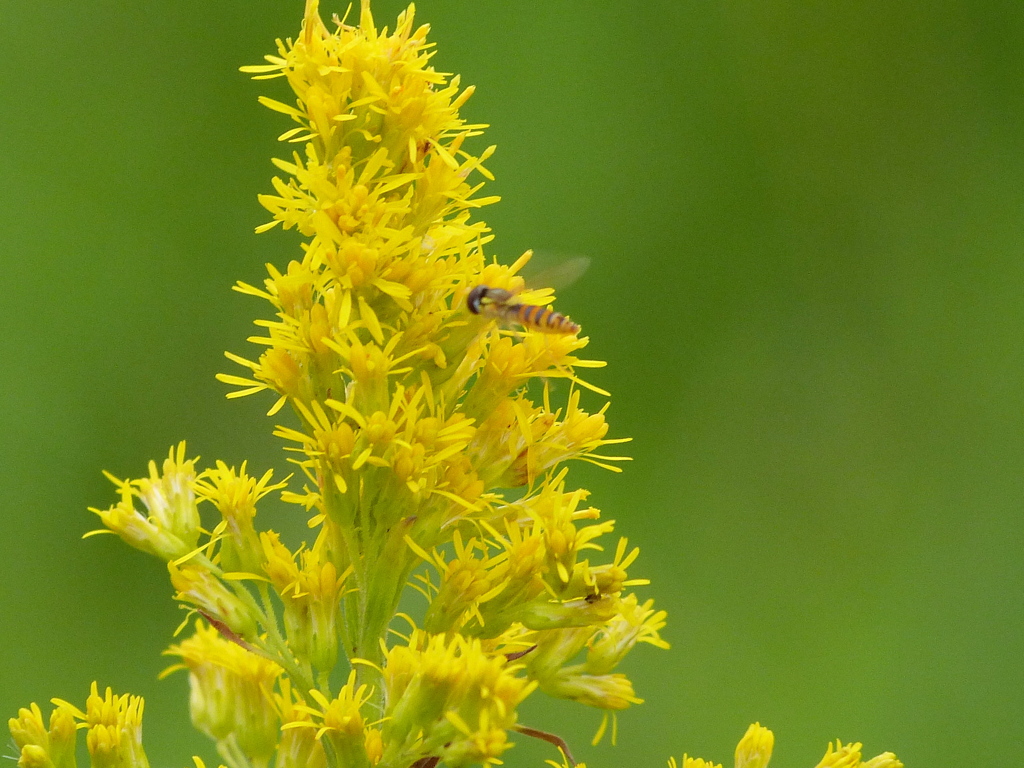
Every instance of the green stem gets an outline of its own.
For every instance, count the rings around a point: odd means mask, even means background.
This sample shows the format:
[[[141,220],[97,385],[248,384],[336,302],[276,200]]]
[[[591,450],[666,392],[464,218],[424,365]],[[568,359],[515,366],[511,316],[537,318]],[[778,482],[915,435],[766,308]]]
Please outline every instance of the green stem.
[[[236,593],[246,604],[267,632],[267,637],[263,642],[275,662],[279,664],[304,695],[315,687],[311,672],[303,669],[293,657],[278,627],[276,616],[265,583],[259,583],[258,587],[265,609],[258,604],[250,591],[238,582],[232,582]]]
[[[253,764],[245,753],[238,744],[234,734],[231,734],[225,739],[218,742],[216,746],[218,752],[229,768],[253,768]]]

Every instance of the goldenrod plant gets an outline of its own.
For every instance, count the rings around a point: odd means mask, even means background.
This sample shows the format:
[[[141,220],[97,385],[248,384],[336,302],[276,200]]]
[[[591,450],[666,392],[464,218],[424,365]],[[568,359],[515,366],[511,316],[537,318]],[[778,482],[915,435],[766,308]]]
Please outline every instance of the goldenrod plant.
[[[529,252],[507,266],[486,253],[493,236],[475,213],[497,199],[481,194],[492,146],[474,156],[467,141],[483,131],[458,115],[473,89],[432,68],[426,26],[415,26],[413,6],[399,16],[393,30],[378,29],[364,0],[357,20],[322,21],[316,0],[307,0],[300,36],[279,43],[265,65],[243,68],[258,80],[285,78],[295,101],[260,100],[295,124],[279,138],[293,151],[274,162],[281,174],[260,201],[273,217],[260,231],[279,225],[302,235],[301,253],[284,267],[270,266],[262,288],[241,283],[235,289],[267,303],[255,355],[226,354],[244,371],[219,376],[235,397],[274,392],[271,410],[296,472],[284,480],[217,462],[203,470],[181,442],[141,479],[117,480],[118,503],[95,511],[106,531],[165,562],[190,633],[166,651],[189,676],[191,717],[229,768],[427,768],[498,763],[516,738],[549,741],[556,766],[576,764],[557,724],[521,723],[517,708],[531,694],[566,699],[603,712],[597,739],[619,711],[642,702],[618,665],[638,643],[664,649],[665,613],[631,591],[647,582],[628,573],[638,555],[569,479],[568,463],[582,460],[618,472],[606,421],[607,395],[579,374],[602,364],[580,356],[588,343],[577,325],[550,311],[551,289],[525,291],[520,273]],[[141,738],[142,700],[93,685],[84,710],[57,698],[47,724],[36,704],[9,721],[21,768],[73,768],[77,730],[84,728],[91,765],[102,768],[146,768]],[[291,545],[256,521],[261,499],[274,492],[307,520],[311,541]],[[754,724],[736,750],[736,768],[767,767],[773,744],[771,731]],[[834,745],[819,766],[899,768],[889,753],[862,763],[858,745]],[[481,285],[507,301],[503,312],[480,312]],[[686,756],[671,768],[712,765]]]

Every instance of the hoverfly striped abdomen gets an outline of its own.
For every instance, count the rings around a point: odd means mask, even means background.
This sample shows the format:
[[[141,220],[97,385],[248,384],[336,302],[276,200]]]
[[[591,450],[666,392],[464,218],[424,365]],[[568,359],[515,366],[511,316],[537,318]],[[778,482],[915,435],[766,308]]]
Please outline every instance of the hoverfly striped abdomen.
[[[523,326],[550,333],[562,333],[569,334],[577,332],[580,327],[566,316],[548,307],[525,304],[512,304],[507,306],[508,310],[514,312],[515,320]]]
[[[478,285],[471,290],[467,297],[467,308],[474,314],[484,314],[504,322],[517,323],[527,328],[547,333],[572,334],[580,331],[580,326],[565,315],[544,306],[515,302],[513,293],[507,290]]]

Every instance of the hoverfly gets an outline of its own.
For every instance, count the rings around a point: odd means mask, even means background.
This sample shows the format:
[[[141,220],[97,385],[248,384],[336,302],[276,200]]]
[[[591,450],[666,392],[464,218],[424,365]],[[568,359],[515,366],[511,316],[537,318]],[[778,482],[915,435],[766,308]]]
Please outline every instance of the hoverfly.
[[[477,285],[467,294],[466,305],[471,313],[478,315],[482,314],[505,323],[516,323],[526,328],[545,333],[560,334],[576,334],[580,329],[580,325],[572,321],[569,317],[546,306],[516,301],[517,292],[485,285]],[[578,257],[547,271],[549,279],[557,270],[559,278],[570,274],[573,279],[583,272],[589,264],[589,259]]]
[[[565,315],[544,306],[516,302],[514,293],[507,290],[479,285],[471,290],[467,297],[467,307],[471,313],[488,315],[504,322],[517,323],[527,328],[547,333],[572,334],[580,331],[580,326]]]

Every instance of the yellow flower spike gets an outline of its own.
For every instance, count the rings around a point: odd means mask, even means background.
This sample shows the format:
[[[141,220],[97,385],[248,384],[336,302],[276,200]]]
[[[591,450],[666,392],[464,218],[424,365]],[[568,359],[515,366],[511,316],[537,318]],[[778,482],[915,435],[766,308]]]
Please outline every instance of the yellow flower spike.
[[[270,190],[259,198],[276,225],[296,229],[306,240],[287,267],[270,266],[260,287],[238,283],[234,289],[268,303],[250,342],[260,346],[257,356],[228,355],[244,375],[220,375],[236,398],[270,389],[278,395],[269,413],[290,404],[295,421],[276,429],[303,475],[298,489],[220,463],[197,477],[182,447],[146,479],[118,483],[123,500],[100,518],[131,544],[166,559],[178,600],[196,608],[213,625],[172,649],[190,671],[195,722],[216,739],[226,763],[296,767],[450,765],[499,763],[522,700],[539,685],[554,695],[614,711],[638,701],[627,678],[610,672],[639,641],[660,647],[664,614],[620,591],[645,582],[626,575],[636,555],[622,539],[608,563],[582,559],[613,526],[584,504],[588,492],[567,490],[564,462],[576,458],[610,468],[622,458],[599,453],[609,440],[605,405],[587,411],[580,389],[604,392],[580,380],[576,370],[602,364],[577,357],[588,341],[574,333],[539,333],[535,327],[507,328],[470,311],[466,300],[481,284],[520,292],[529,251],[508,267],[486,252],[494,238],[475,210],[498,199],[481,192],[493,146],[476,152],[471,141],[485,126],[469,124],[458,113],[473,91],[434,68],[426,26],[415,27],[411,5],[390,31],[375,28],[368,0],[361,0],[358,21],[323,24],[316,0],[307,0],[301,35],[280,41],[265,65],[245,68],[259,79],[281,77],[295,96],[259,101],[290,120]],[[271,490],[303,508],[316,543],[288,548],[275,532],[255,528],[258,502]],[[436,567],[439,579],[420,573],[430,605],[422,622],[436,634],[414,630],[404,646],[388,633],[408,582],[423,558]],[[200,530],[195,498],[213,503],[222,518],[208,535]],[[341,649],[354,669],[339,692],[330,681]],[[115,754],[117,733],[96,730],[92,739],[100,753]],[[522,294],[522,302],[548,306],[555,294],[544,288]],[[571,381],[556,399],[549,379]],[[149,514],[133,509],[138,497]]]
[[[735,768],[767,768],[771,757],[774,743],[774,736],[772,732],[758,723],[754,723],[749,727],[737,746],[735,756]]]
[[[215,629],[196,621],[196,633],[190,638],[169,648],[164,654],[181,657],[181,663],[168,668],[164,675],[183,668],[188,669],[191,693],[190,706],[192,721],[195,726],[220,744],[235,743],[256,761],[268,760],[273,754],[278,741],[279,719],[275,710],[269,704],[274,683],[282,674],[282,669],[275,663],[222,638]]]
[[[265,559],[264,570],[284,604],[284,626],[291,652],[302,662],[310,662],[313,654],[313,622],[311,616],[315,600],[307,590],[309,579],[295,562],[295,555],[282,543],[277,532],[270,531],[260,534]],[[337,648],[335,638],[334,657],[325,671],[329,672],[336,658]],[[323,606],[335,613],[337,606]]]
[[[534,633],[535,648],[523,658],[531,678],[538,681],[542,690],[555,697],[567,699],[605,710],[620,710],[643,701],[635,694],[632,684],[625,675],[608,673],[629,649],[643,637],[661,642],[656,633],[662,617],[648,613],[649,604],[625,622],[623,616],[615,618],[617,610],[630,607],[631,603],[607,599],[582,599],[548,608],[552,621],[567,621],[558,615],[559,609],[571,617],[575,611],[576,621],[561,629],[548,629]],[[580,651],[589,645],[593,649],[587,663],[570,665]]]
[[[280,540],[279,534],[273,531],[267,531],[260,534],[264,562],[263,569],[279,595],[287,595],[292,592],[298,593],[299,570],[295,563],[294,555]]]
[[[193,484],[196,478],[195,459],[185,460],[186,445],[183,441],[170,450],[169,457],[164,460],[161,472],[154,461],[149,462],[149,477],[123,482],[106,472],[107,477],[118,486],[121,497],[120,503],[106,510],[90,508],[101,520],[107,528],[131,546],[166,560],[173,560],[191,551],[197,543],[200,530],[200,521]],[[135,509],[133,501],[137,498],[141,500],[147,511],[145,515]]]
[[[161,521],[163,528],[172,532],[187,545],[193,546],[197,540],[200,524],[195,502],[195,495],[192,487],[195,477],[195,459],[186,459],[186,445],[184,440],[171,450],[159,473],[155,461],[149,462],[149,478],[136,481],[140,496],[150,512],[151,517]]]
[[[481,194],[493,145],[473,155],[471,142],[486,126],[466,123],[458,112],[474,90],[434,68],[426,26],[414,27],[414,7],[399,15],[393,31],[376,29],[368,0],[361,0],[358,21],[323,24],[317,0],[306,0],[301,34],[278,42],[266,65],[243,68],[259,79],[283,78],[295,97],[259,101],[292,121],[269,193],[258,196],[273,220],[257,229],[294,228],[307,240],[284,269],[269,265],[261,288],[240,282],[233,289],[268,303],[250,342],[261,347],[255,360],[226,352],[245,375],[218,374],[232,399],[271,390],[277,394],[268,416],[290,404],[293,425],[274,428],[302,473],[299,490],[221,463],[199,475],[182,442],[143,478],[115,482],[121,501],[97,513],[107,530],[166,561],[177,599],[204,616],[194,636],[167,650],[190,675],[192,722],[213,738],[227,765],[261,768],[428,768],[499,764],[512,732],[543,739],[562,751],[561,768],[576,765],[559,735],[517,724],[517,708],[535,689],[605,711],[595,744],[610,725],[614,744],[617,711],[641,702],[628,678],[613,671],[639,642],[664,649],[665,612],[623,590],[648,583],[627,573],[639,554],[622,536],[609,557],[600,539],[615,527],[587,502],[587,490],[567,488],[568,460],[582,460],[613,471],[628,458],[600,452],[627,439],[609,438],[606,399],[592,409],[585,398],[609,396],[577,373],[604,363],[578,357],[589,341],[574,322],[551,322],[552,288],[525,291],[520,271],[532,257],[529,251],[507,266],[486,251],[495,238],[475,212],[498,198]],[[23,768],[75,768],[75,729],[85,727],[93,767],[149,768],[141,743],[142,699],[99,692],[94,683],[84,712],[57,698],[47,729],[35,704],[8,722]],[[257,504],[276,489],[286,503],[300,505],[316,541],[289,549],[275,531],[255,529]],[[736,748],[736,768],[767,768],[773,747],[772,732],[754,723]],[[903,768],[891,752],[862,763],[860,745],[835,742],[817,768]],[[429,602],[420,623],[397,609],[411,580]],[[510,292],[504,314],[479,313],[482,287]],[[209,533],[201,529],[197,501],[209,501],[222,517]],[[722,768],[686,755],[668,768]],[[351,670],[343,686],[332,674],[341,651]],[[413,627],[407,638],[390,625],[399,615]]]
[[[335,359],[333,350],[329,344],[331,327],[330,319],[326,305],[327,298],[325,294],[325,304],[316,303],[310,308],[308,318],[304,318],[299,330],[305,334],[304,339],[314,354],[314,359],[321,368],[330,369]]]
[[[292,399],[300,397],[302,393],[304,356],[300,351],[281,348],[272,348],[263,353],[260,357],[255,377],[283,396]]]

